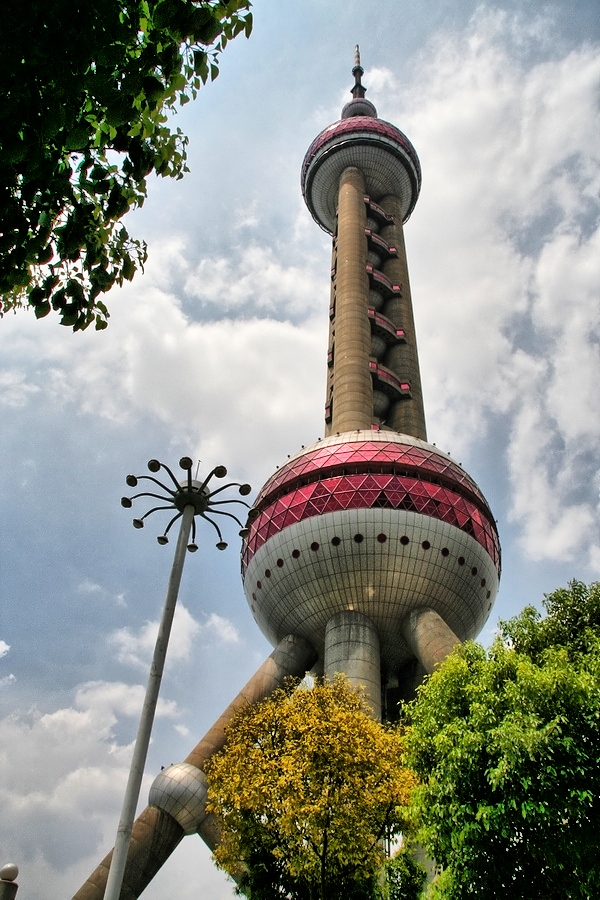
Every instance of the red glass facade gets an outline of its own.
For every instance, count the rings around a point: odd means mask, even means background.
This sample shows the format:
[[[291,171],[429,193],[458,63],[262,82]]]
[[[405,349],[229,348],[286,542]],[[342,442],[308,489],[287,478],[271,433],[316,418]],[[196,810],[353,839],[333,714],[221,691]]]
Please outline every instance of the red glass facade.
[[[358,116],[340,120],[333,124],[320,133],[310,146],[304,159],[302,171],[302,184],[304,185],[307,171],[313,159],[322,147],[335,138],[346,135],[353,136],[360,132],[382,137],[397,143],[410,158],[418,174],[419,182],[421,178],[420,163],[417,154],[409,140],[400,130],[390,123],[381,119],[365,116]]]
[[[454,462],[426,448],[389,442],[362,442],[327,445],[308,451],[292,460],[275,474],[264,487],[255,505],[260,511],[244,544],[242,562],[243,572],[258,548],[284,528],[310,517],[341,510],[376,508],[390,508],[410,511],[441,520],[470,534],[487,552],[500,572],[500,547],[493,518],[477,486]]]
[[[354,441],[317,446],[294,458],[278,469],[264,485],[254,505],[258,506],[282,487],[291,488],[297,479],[316,480],[314,475],[324,477],[330,474],[338,474],[342,468],[350,473],[359,471],[387,472],[417,476],[423,479],[433,480],[435,476],[462,495],[466,496],[474,502],[482,504],[487,513],[491,516],[483,495],[475,483],[462,468],[449,458],[434,449],[391,441]]]

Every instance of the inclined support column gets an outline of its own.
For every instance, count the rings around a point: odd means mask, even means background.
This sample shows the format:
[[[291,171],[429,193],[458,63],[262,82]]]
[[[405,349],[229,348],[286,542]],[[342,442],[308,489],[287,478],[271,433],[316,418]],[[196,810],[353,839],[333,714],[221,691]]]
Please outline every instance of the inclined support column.
[[[402,203],[395,195],[387,195],[379,204],[394,217],[394,224],[382,228],[381,237],[389,244],[396,247],[399,256],[390,259],[383,265],[383,272],[393,283],[401,286],[401,296],[390,299],[384,308],[384,313],[396,326],[404,330],[406,342],[397,344],[387,352],[384,364],[389,368],[403,381],[410,383],[412,396],[397,400],[393,405],[387,417],[387,425],[394,430],[427,441],[425,418],[416,335],[402,222]]]
[[[368,277],[366,272],[367,244],[365,233],[366,218],[364,177],[358,168],[349,167],[341,174],[338,197],[337,262],[335,278],[335,333],[333,399],[331,433],[370,429],[373,421],[373,391],[369,363],[371,343],[370,326],[367,313]]]
[[[421,607],[410,612],[403,621],[402,630],[407,643],[428,674],[432,673],[454,649],[461,641],[436,611],[427,607]]]
[[[375,626],[369,618],[361,613],[351,610],[345,610],[334,615],[327,624],[325,633],[324,672],[327,678],[332,679],[336,673],[343,673],[353,687],[364,687],[364,696],[376,720],[381,720],[381,670],[379,638]]]
[[[307,640],[294,635],[290,635],[283,639],[185,760],[200,773],[207,759],[224,746],[226,728],[235,712],[245,705],[260,701],[282,686],[287,676],[300,677],[316,662],[317,654]],[[136,900],[179,844],[186,831],[173,816],[150,804],[134,822],[120,900]],[[112,854],[112,850],[74,895],[73,900],[103,900]],[[198,817],[199,823],[198,831],[212,850],[216,844],[218,833],[214,817],[205,815],[201,809]]]

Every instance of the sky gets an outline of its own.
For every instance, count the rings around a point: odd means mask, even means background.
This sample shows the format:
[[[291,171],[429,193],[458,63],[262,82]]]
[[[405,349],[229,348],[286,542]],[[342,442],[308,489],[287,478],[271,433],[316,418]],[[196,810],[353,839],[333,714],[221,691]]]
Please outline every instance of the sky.
[[[339,116],[351,88],[354,45],[360,43],[367,97],[410,138],[421,160],[424,186],[405,232],[430,440],[457,459],[481,486],[497,519],[503,551],[503,574],[497,601],[480,639],[489,644],[497,624],[574,578],[590,583],[600,578],[600,303],[600,18],[592,1],[481,3],[440,0],[255,0],[253,34],[227,46],[218,79],[182,110],[177,123],[188,135],[190,174],[178,183],[152,178],[145,207],[128,217],[128,229],[150,245],[145,274],[107,296],[111,317],[108,331],[73,334],[50,316],[38,322],[25,311],[0,320],[0,529],[0,861],[19,864],[19,899],[44,900],[70,897],[113,844],[174,543],[162,548],[154,540],[167,522],[157,514],[138,532],[120,503],[127,473],[143,474],[153,456],[176,468],[182,454],[200,461],[201,474],[225,463],[233,480],[250,482],[256,492],[279,463],[323,434],[330,243],[303,205],[299,184],[301,162],[312,139]],[[209,526],[199,532],[199,552],[188,556],[139,808],[159,767],[183,759],[271,650],[247,608],[240,581],[237,529],[225,529],[230,548],[219,553]],[[227,900],[235,893],[199,838],[187,836],[143,897]]]

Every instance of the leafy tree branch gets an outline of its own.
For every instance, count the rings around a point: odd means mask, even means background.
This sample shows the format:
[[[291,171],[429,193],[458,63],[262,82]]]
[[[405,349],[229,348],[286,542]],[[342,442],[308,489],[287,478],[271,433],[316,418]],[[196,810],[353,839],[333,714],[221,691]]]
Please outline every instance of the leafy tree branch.
[[[146,244],[131,237],[121,221],[128,210],[144,204],[149,173],[179,179],[185,174],[187,137],[169,125],[171,112],[195,97],[202,84],[217,77],[220,56],[229,41],[242,32],[249,36],[253,24],[248,0],[28,0],[26,12],[18,0],[4,0],[0,22],[3,49],[0,58],[0,83],[3,87],[0,126],[0,314],[29,305],[40,319],[55,309],[62,324],[81,331],[93,322],[98,330],[107,327],[109,313],[102,298],[113,285],[129,281],[146,260]]]

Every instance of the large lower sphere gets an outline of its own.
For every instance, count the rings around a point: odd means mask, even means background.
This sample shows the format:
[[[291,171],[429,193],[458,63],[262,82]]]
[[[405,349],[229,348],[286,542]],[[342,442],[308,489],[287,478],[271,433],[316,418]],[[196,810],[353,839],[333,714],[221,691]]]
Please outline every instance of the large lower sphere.
[[[500,572],[500,549],[494,519],[479,488],[457,463],[428,443],[392,432],[349,432],[319,441],[297,454],[270,478],[254,504],[260,513],[242,547],[242,569],[245,593],[258,626],[274,645],[289,632],[308,638],[322,658],[326,624],[333,615],[344,610],[355,610],[371,618],[379,633],[383,668],[392,673],[412,656],[402,634],[402,621],[413,608],[430,607],[437,611],[462,641],[476,636],[486,622],[497,592]]]

